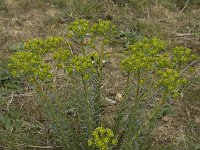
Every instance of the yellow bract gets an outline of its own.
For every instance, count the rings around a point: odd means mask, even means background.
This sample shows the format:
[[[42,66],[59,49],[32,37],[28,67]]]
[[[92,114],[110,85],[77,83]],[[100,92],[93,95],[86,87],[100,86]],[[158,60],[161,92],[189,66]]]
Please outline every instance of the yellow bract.
[[[27,76],[30,80],[32,77],[37,78],[41,80],[48,80],[52,78],[52,74],[50,73],[51,69],[51,66],[43,62],[41,57],[40,56],[35,54],[35,53],[24,51],[20,52],[18,52],[14,55],[10,57],[10,61],[8,65],[11,71],[11,74],[16,77],[23,76]]]
[[[98,127],[94,130],[92,134],[93,136],[93,138],[89,139],[88,142],[88,146],[92,146],[97,147],[101,150],[108,150],[109,146],[116,145],[117,143],[117,139],[116,139],[112,130],[108,128],[105,128],[101,126]]]
[[[57,50],[57,48],[62,47],[62,46],[64,42],[64,38],[62,37],[48,37],[50,38],[42,39],[37,38],[24,43],[24,46],[25,50],[30,51],[41,54],[43,54],[47,52],[51,52]]]

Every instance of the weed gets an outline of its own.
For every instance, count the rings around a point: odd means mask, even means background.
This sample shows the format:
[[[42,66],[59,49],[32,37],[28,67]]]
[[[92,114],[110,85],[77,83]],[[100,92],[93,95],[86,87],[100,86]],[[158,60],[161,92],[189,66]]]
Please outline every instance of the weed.
[[[11,74],[15,77],[22,77],[28,80],[38,94],[40,99],[39,104],[43,109],[53,125],[52,131],[57,135],[57,140],[62,147],[66,149],[85,149],[95,147],[102,150],[113,149],[144,149],[150,142],[151,133],[158,122],[158,118],[163,112],[164,107],[167,105],[170,98],[178,98],[181,94],[181,86],[186,83],[186,79],[180,70],[196,57],[192,55],[190,49],[181,47],[176,47],[171,50],[166,50],[166,45],[163,41],[156,38],[144,38],[140,41],[129,44],[126,49],[120,66],[122,71],[127,77],[125,92],[122,102],[117,105],[117,114],[114,123],[107,129],[102,121],[104,96],[102,86],[104,79],[104,75],[103,60],[109,58],[110,54],[107,48],[112,39],[116,33],[116,28],[111,21],[100,20],[96,23],[90,24],[88,20],[80,19],[75,21],[68,26],[66,37],[50,37],[46,39],[35,39],[24,43],[24,50],[17,52],[11,56],[8,64]],[[61,82],[67,87],[68,93],[67,98],[63,96],[61,91],[67,88],[62,89]],[[147,109],[148,101],[153,98],[155,105],[152,109]],[[63,77],[59,76],[59,72],[64,73]]]

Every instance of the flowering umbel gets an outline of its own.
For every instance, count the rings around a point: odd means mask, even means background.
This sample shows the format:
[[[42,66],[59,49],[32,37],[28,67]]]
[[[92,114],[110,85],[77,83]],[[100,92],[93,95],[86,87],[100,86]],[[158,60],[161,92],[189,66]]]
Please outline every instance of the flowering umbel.
[[[92,138],[88,140],[88,146],[98,147],[101,150],[108,150],[109,146],[113,146],[117,144],[117,139],[116,139],[112,130],[108,128],[105,128],[101,126],[98,127],[93,131],[92,136],[93,136]]]
[[[10,61],[8,65],[11,71],[11,73],[14,77],[25,76],[29,78],[30,79],[33,77],[37,79],[39,79],[43,81],[48,80],[52,78],[52,74],[50,73],[51,69],[52,69],[50,65],[43,62],[41,57],[40,56],[35,54],[35,53],[24,51],[20,52],[18,52],[14,55],[10,57]]]

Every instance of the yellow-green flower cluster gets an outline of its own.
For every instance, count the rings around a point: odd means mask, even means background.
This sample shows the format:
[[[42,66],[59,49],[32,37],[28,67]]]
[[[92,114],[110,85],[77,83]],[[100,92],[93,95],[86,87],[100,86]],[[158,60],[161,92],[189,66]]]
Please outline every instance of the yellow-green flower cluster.
[[[125,53],[129,55],[126,58],[122,60],[121,66],[122,70],[126,71],[128,73],[134,72],[140,70],[147,70],[151,68],[158,57],[159,56],[159,52],[165,48],[164,42],[163,42],[160,40],[155,38],[151,39],[145,38],[143,39],[145,40],[137,42],[134,44],[129,46],[127,52]],[[162,63],[164,63],[163,61]]]
[[[81,74],[86,80],[90,78],[91,74],[95,72],[96,71],[94,67],[93,62],[91,58],[92,56],[95,60],[97,56],[98,55],[92,54],[88,54],[90,55],[84,56],[81,55],[75,56],[71,59],[70,64],[67,68],[68,73],[72,73],[73,69],[76,72]]]
[[[62,37],[50,37],[46,39],[41,39],[37,38],[24,43],[24,46],[25,50],[31,51],[36,53],[43,54],[47,52],[51,52],[56,50],[64,44],[64,38]]]
[[[81,20],[77,20],[70,24],[68,28],[69,33],[68,34],[69,37],[71,37],[84,38],[89,31],[90,30],[89,27],[89,23],[88,21],[84,19],[79,19]]]
[[[155,56],[161,51],[165,49],[165,43],[163,41],[156,38],[150,38],[152,39],[146,38],[145,38],[141,41],[137,42],[134,44],[129,46],[128,52],[129,54],[132,53],[130,54],[137,53],[139,51],[144,53],[145,55],[150,56]]]
[[[166,70],[161,70],[157,71],[157,75],[158,74],[160,78],[158,84],[163,87],[168,91],[174,93],[176,93],[177,88],[181,86],[182,84],[186,82],[186,79],[182,78],[178,72],[176,70],[172,69],[164,69]]]
[[[105,128],[101,126],[99,127],[98,127],[94,130],[92,134],[93,136],[93,138],[89,139],[88,142],[88,146],[91,146],[99,148],[101,150],[108,150],[109,146],[112,146],[117,144],[117,139],[116,139],[112,130],[108,128]]]
[[[81,19],[79,20],[77,20],[71,23],[68,28],[68,37],[76,38],[76,40],[83,42],[83,40],[87,38],[88,43],[87,41],[88,46],[94,47],[95,37],[98,36],[102,36],[103,38],[103,44],[105,45],[109,43],[110,39],[111,36],[115,33],[116,29],[117,28],[113,25],[111,21],[108,21],[100,20],[96,23],[90,26],[89,22],[87,20]],[[88,40],[89,38],[89,42]]]
[[[93,34],[102,35],[106,37],[108,36],[108,37],[113,34],[114,34],[116,29],[115,25],[113,25],[111,21],[99,20],[98,22],[93,24],[90,30]]]
[[[27,51],[21,51],[23,52],[18,52],[14,54],[14,55],[10,57],[10,61],[8,65],[9,69],[11,70],[11,74],[15,77],[23,76],[23,75],[31,79],[33,77],[37,79],[44,80],[48,80],[52,78],[52,74],[50,73],[51,69],[51,66],[47,64],[43,63],[42,58],[34,53]]]
[[[121,63],[121,69],[126,72],[129,73],[135,72],[139,70],[143,70],[150,69],[151,67],[151,63],[152,59],[151,61],[149,56],[149,58],[142,53],[138,53],[136,54],[137,53],[133,54],[123,59]]]
[[[65,66],[72,55],[70,51],[71,50],[69,50],[65,48],[66,49],[60,48],[58,48],[56,52],[53,54],[53,58],[56,62],[57,63],[57,67],[61,68],[65,68],[63,67]]]
[[[186,82],[186,80],[180,76],[180,75],[176,69],[175,71],[177,65],[184,64],[188,63],[188,61],[195,58],[195,56],[193,55],[189,55],[191,54],[191,50],[187,48],[181,47],[175,47],[172,54],[162,51],[165,49],[165,45],[162,41],[155,38],[151,39],[143,38],[145,39],[140,42],[136,42],[135,44],[129,46],[127,52],[126,50],[127,57],[124,58],[121,63],[121,67],[125,72],[130,73],[129,74],[133,72],[134,73],[138,71],[150,70],[152,74],[157,72],[158,78],[159,76],[157,85],[164,87],[165,91],[168,91],[173,94],[173,96],[178,94],[178,89],[182,84]]]
[[[183,65],[196,58],[196,55],[192,54],[191,56],[191,49],[179,46],[176,46],[172,51],[173,55],[173,59],[174,63],[178,64],[179,66],[182,65]]]
[[[169,68],[173,67],[171,63],[171,61],[169,53],[163,53],[165,54],[157,55],[154,60],[155,65],[154,66],[159,69],[165,68],[169,67]]]

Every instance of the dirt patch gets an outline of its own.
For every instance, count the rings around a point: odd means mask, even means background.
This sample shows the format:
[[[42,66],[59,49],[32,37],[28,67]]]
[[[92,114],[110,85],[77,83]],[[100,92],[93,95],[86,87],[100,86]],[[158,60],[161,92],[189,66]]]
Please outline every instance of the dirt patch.
[[[14,0],[6,0],[5,2],[8,7],[8,8],[15,9],[19,7],[18,2]]]
[[[47,15],[51,17],[57,17],[63,13],[59,10],[54,8],[51,8],[49,9],[45,12],[46,14]]]
[[[168,9],[165,7],[161,5],[155,5],[151,8],[150,15],[152,16],[149,16],[155,19],[160,19],[158,20],[163,19],[163,20],[166,19],[173,18],[177,16],[179,14],[175,12],[169,9]]]

